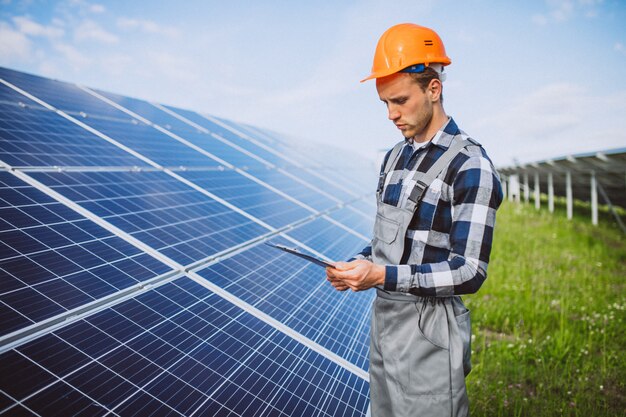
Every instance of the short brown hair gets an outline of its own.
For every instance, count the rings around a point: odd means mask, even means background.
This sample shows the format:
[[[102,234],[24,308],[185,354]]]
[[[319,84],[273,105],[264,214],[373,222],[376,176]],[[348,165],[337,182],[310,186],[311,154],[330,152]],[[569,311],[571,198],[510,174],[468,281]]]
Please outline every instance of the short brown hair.
[[[409,73],[413,79],[420,87],[425,92],[428,86],[433,79],[440,79],[439,73],[431,67],[425,67],[424,71],[420,73]],[[441,94],[440,100],[443,104],[443,94]]]

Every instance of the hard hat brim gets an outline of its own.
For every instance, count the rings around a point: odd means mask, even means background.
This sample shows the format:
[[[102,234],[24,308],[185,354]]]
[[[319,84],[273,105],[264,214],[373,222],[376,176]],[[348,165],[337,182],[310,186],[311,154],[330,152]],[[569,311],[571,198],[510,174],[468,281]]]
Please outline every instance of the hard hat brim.
[[[397,70],[392,68],[385,71],[372,72],[370,75],[359,81],[362,83],[371,79],[381,78],[397,73],[401,72],[403,70]],[[447,62],[437,62],[437,64],[441,64],[442,66],[446,66],[451,64],[451,60],[447,60]],[[431,63],[422,63],[427,67],[431,65],[436,63],[434,62]],[[423,64],[418,62],[410,65]]]

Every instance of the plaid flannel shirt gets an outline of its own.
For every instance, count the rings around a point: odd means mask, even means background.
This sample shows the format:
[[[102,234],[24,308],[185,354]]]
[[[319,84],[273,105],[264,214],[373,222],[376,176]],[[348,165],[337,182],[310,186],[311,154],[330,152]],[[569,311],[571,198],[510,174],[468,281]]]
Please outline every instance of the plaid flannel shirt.
[[[446,296],[473,293],[478,290],[486,278],[495,222],[496,211],[503,198],[499,176],[483,148],[479,146],[468,146],[458,155],[450,163],[425,191],[405,235],[404,253],[399,265],[386,265],[385,290],[411,293],[422,296]],[[405,204],[414,186],[415,181],[405,181],[412,171],[426,172],[455,140],[469,139],[458,127],[452,118],[426,145],[415,149],[412,142],[407,140],[393,168],[387,176],[382,195],[383,202],[400,207]],[[371,259],[371,243],[352,259]],[[388,151],[382,165],[381,173],[391,152]]]

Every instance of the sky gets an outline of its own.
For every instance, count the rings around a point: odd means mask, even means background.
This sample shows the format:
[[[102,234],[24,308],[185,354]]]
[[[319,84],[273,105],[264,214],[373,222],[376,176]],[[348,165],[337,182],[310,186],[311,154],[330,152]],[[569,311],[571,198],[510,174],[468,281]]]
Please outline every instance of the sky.
[[[0,66],[137,98],[185,108],[281,132],[294,141],[314,142],[373,158],[403,138],[387,117],[385,105],[378,98],[374,82],[359,83],[370,72],[375,46],[381,34],[393,24],[409,22],[429,27],[439,33],[452,60],[444,86],[444,108],[463,130],[483,145],[497,167],[537,161],[573,154],[626,147],[626,0],[466,1],[440,0],[382,1],[354,0],[281,1],[275,0],[98,1],[94,0],[31,1],[0,0]]]

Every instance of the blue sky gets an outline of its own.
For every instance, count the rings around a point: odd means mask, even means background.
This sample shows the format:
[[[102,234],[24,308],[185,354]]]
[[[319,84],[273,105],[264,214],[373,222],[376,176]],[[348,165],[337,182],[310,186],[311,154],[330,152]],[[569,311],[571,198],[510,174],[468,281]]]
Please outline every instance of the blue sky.
[[[452,61],[444,87],[445,109],[465,131],[482,143],[498,166],[579,153],[626,146],[626,2],[619,0],[560,0],[516,2],[431,0],[423,1],[195,1],[24,1],[0,0],[0,65],[126,95],[200,111],[277,130],[297,140],[321,142],[372,157],[380,150],[389,148],[402,137],[386,117],[385,107],[378,99],[373,81],[361,85],[358,81],[368,74],[378,36],[394,23],[411,22],[434,28],[441,36]]]

